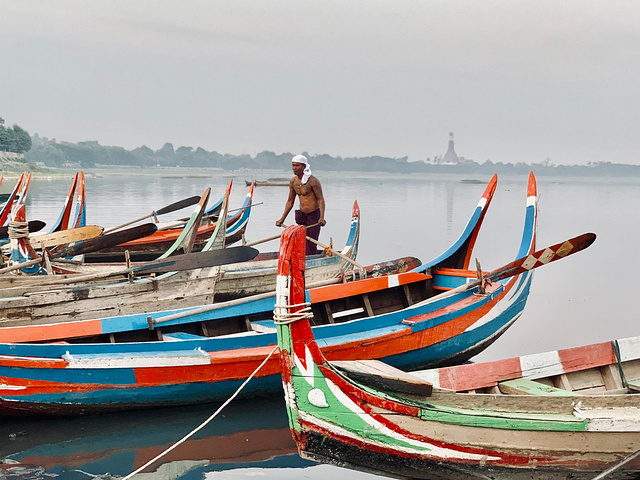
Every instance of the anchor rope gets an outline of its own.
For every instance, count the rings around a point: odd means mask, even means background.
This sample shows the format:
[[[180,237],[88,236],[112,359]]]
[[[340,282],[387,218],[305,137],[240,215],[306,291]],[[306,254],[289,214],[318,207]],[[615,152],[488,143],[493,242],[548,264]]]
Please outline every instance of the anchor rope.
[[[168,453],[176,448],[208,424],[237,396],[246,385],[267,362],[278,349],[278,345],[272,350],[264,360],[256,369],[224,403],[207,419],[197,427],[171,446],[143,465],[131,473],[121,479],[123,480],[128,480],[145,469]]]

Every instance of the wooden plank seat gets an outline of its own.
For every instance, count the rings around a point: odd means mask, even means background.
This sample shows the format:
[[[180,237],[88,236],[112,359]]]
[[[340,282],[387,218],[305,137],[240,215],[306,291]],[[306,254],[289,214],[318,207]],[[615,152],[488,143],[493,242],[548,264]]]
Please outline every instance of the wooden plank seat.
[[[166,341],[192,340],[202,340],[207,338],[201,335],[197,335],[184,332],[173,332],[169,333],[163,334],[163,340]]]
[[[498,386],[502,394],[521,395],[554,396],[574,396],[578,394],[570,391],[557,388],[537,382],[533,380],[525,378],[520,378],[499,382]]]
[[[265,320],[263,321],[255,321],[251,322],[251,329],[256,332],[263,333],[276,333],[277,329],[276,328],[276,324],[271,320]]]

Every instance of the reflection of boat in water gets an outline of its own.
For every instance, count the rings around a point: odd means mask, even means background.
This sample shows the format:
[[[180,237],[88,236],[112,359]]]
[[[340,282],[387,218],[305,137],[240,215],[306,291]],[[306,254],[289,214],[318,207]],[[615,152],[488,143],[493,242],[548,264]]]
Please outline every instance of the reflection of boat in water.
[[[266,181],[255,180],[255,186],[288,186],[291,178],[268,178]],[[251,185],[252,181],[244,180],[247,186]]]
[[[33,477],[33,471],[56,475],[58,480],[69,480],[99,475],[124,476],[134,471],[175,443],[206,420],[217,407],[210,405],[176,409],[159,409],[152,412],[136,412],[75,418],[37,419],[3,419],[0,426],[0,457],[10,464],[0,466],[0,478],[3,478],[3,467],[23,468],[23,476],[8,477],[17,480],[50,477],[46,475]],[[299,457],[288,427],[286,412],[282,399],[260,399],[258,410],[255,402],[232,401],[213,421],[142,473],[153,473],[153,479],[180,478],[189,471],[189,478],[204,478],[199,472],[219,471],[250,467],[269,468],[303,468],[314,464]],[[78,476],[79,471],[89,474]]]

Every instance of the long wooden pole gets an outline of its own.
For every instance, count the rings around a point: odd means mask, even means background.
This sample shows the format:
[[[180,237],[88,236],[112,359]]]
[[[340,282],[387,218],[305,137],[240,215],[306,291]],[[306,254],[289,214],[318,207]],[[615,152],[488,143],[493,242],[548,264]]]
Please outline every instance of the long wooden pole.
[[[306,239],[325,249],[328,249],[331,253],[336,255],[350,263],[359,269],[363,272],[365,272],[365,268],[354,260],[348,257],[337,251],[329,246],[325,245],[318,241],[308,236],[307,235]]]
[[[166,322],[216,310],[228,307],[243,304],[252,301],[275,297],[276,292],[273,291],[262,293],[223,302],[215,303],[190,310],[157,318],[148,317],[149,328],[152,329],[154,325]],[[306,288],[313,288],[335,284],[343,282],[341,278],[337,277],[313,283],[307,285]]]
[[[262,240],[260,240],[245,244],[245,246],[252,246],[256,245],[270,241],[281,238],[281,234],[280,234],[269,237]],[[321,225],[318,223],[309,226],[305,226],[307,229],[315,227]],[[286,228],[286,225],[281,225],[281,227]]]
[[[417,306],[427,304],[443,298],[457,294],[479,286],[487,279],[491,282],[500,280],[521,274],[560,259],[588,248],[596,240],[596,235],[592,233],[585,233],[578,236],[552,246],[537,251],[529,254],[484,275],[482,279],[472,281],[415,304],[412,306]]]
[[[160,215],[168,213],[182,209],[195,204],[199,202],[201,197],[199,196],[193,196],[188,198],[178,201],[159,209],[149,214],[121,225],[107,229],[104,233],[109,233],[118,230],[156,215]]]

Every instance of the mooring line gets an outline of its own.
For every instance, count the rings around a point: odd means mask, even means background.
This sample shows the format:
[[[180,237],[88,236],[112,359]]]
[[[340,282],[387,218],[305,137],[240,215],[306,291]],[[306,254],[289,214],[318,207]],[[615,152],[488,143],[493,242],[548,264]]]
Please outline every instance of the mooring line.
[[[233,395],[222,404],[212,415],[196,428],[174,444],[143,465],[133,472],[122,478],[122,480],[128,480],[145,469],[152,464],[177,447],[196,433],[203,428],[219,414],[241,391],[246,385],[268,361],[274,353],[278,350],[278,346],[275,346],[274,348],[257,368],[240,386]]]
[[[640,455],[640,450],[638,450],[626,457],[618,463],[603,472],[592,479],[593,480],[598,480],[602,479],[606,477],[610,474],[614,472],[627,463],[634,459]]]

